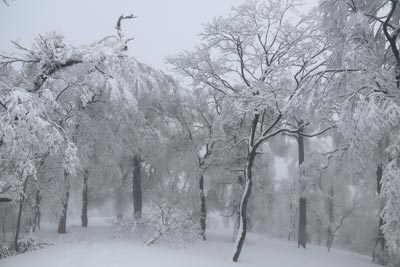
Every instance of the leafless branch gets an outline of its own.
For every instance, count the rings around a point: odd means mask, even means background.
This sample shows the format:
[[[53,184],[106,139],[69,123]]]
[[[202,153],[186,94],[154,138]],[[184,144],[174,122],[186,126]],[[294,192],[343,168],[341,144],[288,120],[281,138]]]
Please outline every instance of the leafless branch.
[[[299,134],[305,137],[314,137],[322,134],[328,131],[337,127],[336,125],[332,125],[334,126],[330,126],[326,128],[319,132],[311,134],[306,133],[302,132],[300,133]]]
[[[60,70],[83,62],[79,59],[69,59],[64,63],[60,64],[56,64],[48,69],[43,71],[42,74],[38,75],[34,83],[34,88],[33,92],[35,92],[39,91],[48,78],[50,76]]]
[[[79,83],[79,81],[76,81],[72,83],[68,83],[66,87],[60,91],[58,95],[56,96],[55,101],[58,101],[61,95],[68,89]]]
[[[134,19],[138,17],[133,15],[133,14],[126,16],[124,16],[123,14],[118,18],[117,22],[116,27],[115,27],[117,31],[117,33],[121,40],[123,37],[121,24],[122,22],[122,20],[129,19]]]
[[[102,74],[109,77],[109,78],[113,79],[115,78],[111,75],[102,70],[96,65],[95,67],[95,71],[96,70]]]

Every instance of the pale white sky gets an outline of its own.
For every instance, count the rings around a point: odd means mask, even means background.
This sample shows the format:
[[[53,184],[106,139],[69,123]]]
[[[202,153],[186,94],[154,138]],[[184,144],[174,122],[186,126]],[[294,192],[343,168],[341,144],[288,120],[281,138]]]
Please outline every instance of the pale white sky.
[[[8,0],[10,7],[5,6],[0,0],[0,51],[11,52],[13,48],[9,40],[18,40],[28,47],[39,34],[51,31],[58,31],[66,36],[66,42],[78,45],[93,42],[109,35],[115,34],[114,26],[118,17],[122,14],[127,15],[132,13],[139,17],[133,21],[124,21],[123,28],[125,36],[132,36],[136,39],[129,44],[130,53],[139,60],[152,66],[163,70],[167,68],[164,62],[165,56],[177,53],[185,49],[191,49],[198,44],[200,39],[198,35],[202,29],[201,24],[210,21],[213,17],[226,14],[232,6],[245,2],[243,0],[114,0]],[[315,4],[318,0],[302,0],[308,8]]]

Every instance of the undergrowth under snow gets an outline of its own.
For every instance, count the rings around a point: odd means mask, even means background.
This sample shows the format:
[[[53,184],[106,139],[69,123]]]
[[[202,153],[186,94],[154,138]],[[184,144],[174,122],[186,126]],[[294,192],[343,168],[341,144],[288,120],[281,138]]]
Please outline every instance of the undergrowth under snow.
[[[231,231],[215,231],[208,234],[208,241],[202,241],[192,244],[185,248],[179,249],[168,247],[168,243],[158,243],[151,247],[147,247],[128,235],[124,236],[117,236],[105,219],[98,219],[91,221],[88,229],[83,229],[77,224],[70,226],[67,235],[57,235],[53,229],[45,229],[36,234],[39,238],[49,240],[53,245],[43,249],[0,260],[0,267],[104,267],[114,267],[137,266],[156,267],[160,266],[169,267],[190,266],[213,267],[237,266],[246,267],[250,266],[277,267],[377,267],[368,257],[345,251],[332,250],[329,254],[325,248],[310,245],[306,250],[297,248],[296,243],[275,239],[271,239],[263,235],[250,233],[246,241],[240,261],[236,263],[230,261],[233,244]]]

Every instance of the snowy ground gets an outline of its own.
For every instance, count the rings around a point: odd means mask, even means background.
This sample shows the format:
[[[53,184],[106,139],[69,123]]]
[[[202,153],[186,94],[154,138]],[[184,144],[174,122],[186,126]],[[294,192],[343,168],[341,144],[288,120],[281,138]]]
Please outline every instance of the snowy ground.
[[[64,235],[58,235],[51,231],[43,230],[39,233],[39,237],[49,240],[55,245],[40,250],[0,260],[0,267],[112,267],[139,266],[154,267],[158,266],[169,267],[189,266],[214,267],[237,266],[246,267],[250,266],[279,267],[378,267],[367,257],[344,251],[333,250],[331,253],[327,253],[326,248],[311,246],[305,250],[297,248],[296,244],[287,242],[282,240],[270,239],[260,235],[250,234],[238,264],[231,262],[230,257],[233,246],[231,232],[208,233],[208,241],[200,242],[183,249],[170,248],[163,244],[157,244],[151,247],[146,247],[140,242],[124,237],[116,238],[109,226],[103,219],[91,220],[89,229],[83,229],[77,225],[69,226],[69,233]]]

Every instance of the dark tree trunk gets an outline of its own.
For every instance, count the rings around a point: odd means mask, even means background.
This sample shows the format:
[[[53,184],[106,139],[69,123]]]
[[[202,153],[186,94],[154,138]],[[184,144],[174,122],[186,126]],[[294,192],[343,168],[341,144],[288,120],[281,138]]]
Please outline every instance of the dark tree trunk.
[[[140,161],[140,156],[136,155],[133,159],[133,169],[132,186],[133,200],[134,214],[134,218],[137,219],[141,218],[142,208],[142,197],[141,178]]]
[[[293,208],[293,203],[291,199],[289,205],[290,220],[289,225],[290,223],[290,227],[288,235],[288,241],[292,240],[291,239],[292,230],[291,227],[292,229],[293,220],[291,214],[292,216]]]
[[[35,214],[34,219],[33,232],[35,232],[36,228],[40,229],[41,212],[40,208],[42,196],[40,190],[37,190],[35,200]]]
[[[81,219],[82,227],[87,227],[88,225],[88,214],[87,216],[88,208],[88,186],[89,172],[86,168],[84,171],[83,178],[82,198],[82,204]]]
[[[20,227],[22,215],[23,204],[23,200],[22,198],[19,202],[19,209],[18,213],[17,222],[16,231],[14,239],[14,246],[16,251],[19,252],[20,252],[19,247],[19,243],[18,243]]]
[[[235,245],[235,251],[233,257],[233,261],[237,262],[239,258],[246,236],[247,230],[247,207],[248,201],[250,197],[252,188],[252,168],[256,154],[257,148],[262,142],[255,142],[255,135],[260,115],[256,113],[253,118],[252,123],[249,142],[249,147],[248,154],[245,167],[245,184],[244,189],[241,200],[239,210],[239,217],[240,215],[238,234],[236,238]]]
[[[206,241],[206,233],[205,235],[206,229],[206,220],[207,214],[206,205],[206,201],[204,191],[204,175],[202,174],[201,173],[199,181],[200,199],[200,209],[201,207],[200,216],[201,235],[204,241],[205,239]]]
[[[296,223],[297,221],[296,216],[297,214],[295,206],[295,200],[290,197],[289,196],[289,200],[290,222],[290,227],[289,231],[288,238],[289,241],[293,239],[294,241],[296,238],[296,237],[297,231],[296,233],[297,228]],[[292,197],[293,196],[295,195],[295,191],[296,185],[298,182],[297,180],[293,179],[293,184],[291,190],[290,189]]]
[[[62,211],[60,221],[59,219],[58,232],[59,234],[63,234],[66,233],[66,226],[67,218],[68,204],[70,191],[69,182],[67,178],[67,174],[65,172],[64,174],[66,186],[66,189],[64,197],[62,204]]]
[[[316,231],[318,240],[317,243],[318,241],[318,246],[320,246],[322,241],[321,232],[322,226],[322,222],[319,217],[318,219],[317,217],[317,231]]]
[[[237,184],[234,186],[240,185],[240,199],[235,198],[232,204],[232,216],[234,216],[235,221],[233,235],[233,242],[235,242],[236,238],[237,238],[239,229],[240,221],[240,211],[241,197],[243,196],[243,192],[245,185],[245,178],[242,176],[238,176]]]
[[[235,252],[233,258],[233,262],[237,262],[241,252],[245,239],[247,231],[247,206],[249,198],[251,194],[252,186],[252,168],[255,156],[255,150],[253,150],[249,153],[246,165],[246,177],[245,186],[243,194],[240,205],[240,212],[239,217],[240,215],[239,228],[238,233],[235,244]]]
[[[3,241],[7,240],[6,239],[6,230],[5,226],[7,213],[7,208],[4,208],[3,211],[2,221],[2,225]]]
[[[18,240],[19,239],[19,235],[21,224],[22,215],[23,209],[23,203],[25,199],[25,195],[29,176],[25,179],[24,183],[23,190],[21,198],[19,202],[19,208],[17,220],[16,230],[14,240],[14,247],[15,249],[19,254],[20,250]]]
[[[380,215],[379,223],[378,234],[375,245],[373,251],[373,262],[380,264],[384,264],[386,260],[385,251],[385,238],[383,233],[382,226],[384,225],[384,221],[382,217]],[[377,192],[379,196],[381,192],[381,182],[383,174],[383,168],[382,164],[378,164],[376,173],[377,177]],[[383,208],[382,206],[381,209]]]
[[[328,192],[328,213],[329,225],[327,231],[327,240],[326,245],[329,251],[332,245],[334,237],[333,235],[333,231],[334,215],[334,189],[332,184]]]
[[[306,248],[306,241],[307,237],[306,232],[306,198],[304,197],[300,197],[299,202],[299,221],[298,240],[298,247],[303,246],[301,247]]]
[[[126,183],[128,175],[124,172],[122,166],[121,168],[121,179],[120,183],[117,188],[116,191],[115,207],[117,214],[117,219],[118,221],[122,221],[124,216],[123,212],[124,200],[124,190]]]
[[[299,217],[298,240],[298,247],[303,246],[301,247],[306,248],[306,241],[307,237],[306,228],[306,223],[307,225],[306,219],[307,203],[305,195],[305,188],[304,175],[303,171],[300,171],[300,178],[299,176],[300,182],[300,195],[301,193],[299,200]],[[304,139],[302,135],[301,136],[302,131],[303,133],[304,127],[299,128],[299,133],[297,137],[298,146],[299,168],[301,168],[301,166],[304,161]],[[302,120],[301,122],[300,120],[299,125],[303,124]]]

